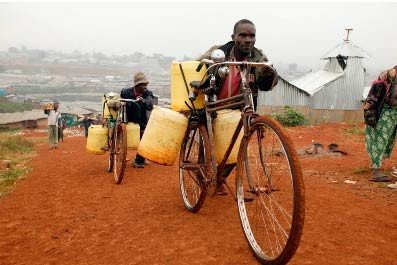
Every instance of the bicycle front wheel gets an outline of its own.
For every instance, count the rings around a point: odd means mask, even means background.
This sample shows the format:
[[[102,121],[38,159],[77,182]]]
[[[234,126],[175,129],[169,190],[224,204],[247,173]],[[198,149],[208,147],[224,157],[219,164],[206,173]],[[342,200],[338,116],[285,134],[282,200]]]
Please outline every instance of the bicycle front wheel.
[[[200,125],[196,126],[190,126],[182,143],[179,159],[179,171],[180,189],[185,208],[192,212],[196,212],[201,208],[206,196],[205,186],[206,188],[206,179],[205,174],[211,172],[210,167],[210,153],[208,134],[204,125]]]
[[[286,264],[294,254],[299,244],[303,229],[305,210],[304,184],[301,170],[296,151],[291,141],[280,124],[269,117],[263,116],[257,118],[252,122],[248,138],[244,139],[240,146],[237,168],[236,188],[238,209],[242,227],[246,238],[257,259],[264,264],[273,265]]]
[[[114,151],[114,162],[113,173],[116,184],[121,184],[124,174],[126,165],[127,147],[127,136],[126,127],[124,123],[121,123],[116,125],[115,130],[115,137],[114,142],[115,140]]]

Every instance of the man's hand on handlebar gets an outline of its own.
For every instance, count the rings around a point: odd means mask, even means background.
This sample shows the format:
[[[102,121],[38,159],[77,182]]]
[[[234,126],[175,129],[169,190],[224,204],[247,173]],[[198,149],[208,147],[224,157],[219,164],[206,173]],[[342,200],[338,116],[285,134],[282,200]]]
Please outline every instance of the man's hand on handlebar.
[[[274,69],[272,64],[268,65],[270,66],[262,67],[261,67],[257,70],[259,70],[258,75],[261,76],[269,76],[275,74],[275,69]]]
[[[137,96],[136,99],[137,101],[141,103],[145,103],[145,99],[141,96]]]

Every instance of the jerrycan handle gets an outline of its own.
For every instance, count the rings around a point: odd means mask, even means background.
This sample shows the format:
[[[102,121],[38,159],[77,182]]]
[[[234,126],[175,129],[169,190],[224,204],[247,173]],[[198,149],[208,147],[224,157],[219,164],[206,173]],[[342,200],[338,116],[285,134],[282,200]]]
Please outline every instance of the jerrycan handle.
[[[184,82],[187,94],[190,99],[189,90],[189,89],[186,79],[183,69],[182,64],[179,64],[179,66]],[[190,100],[191,104],[193,105],[193,109],[195,109],[195,108],[194,104],[192,100]],[[187,103],[185,100],[185,104],[187,105]],[[189,108],[191,109],[190,106]]]
[[[179,64],[179,66],[184,82],[187,93],[189,96],[189,90],[185,75],[182,67],[182,64]]]

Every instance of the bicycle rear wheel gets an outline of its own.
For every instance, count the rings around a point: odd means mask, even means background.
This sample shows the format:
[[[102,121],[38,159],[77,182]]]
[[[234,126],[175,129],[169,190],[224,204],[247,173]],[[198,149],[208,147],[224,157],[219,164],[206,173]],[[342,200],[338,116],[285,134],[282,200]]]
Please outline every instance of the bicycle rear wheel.
[[[114,171],[113,170],[114,164],[114,154],[113,149],[114,151],[114,145],[113,141],[109,140],[108,146],[109,148],[108,153],[109,151],[108,164],[107,171],[110,172]]]
[[[210,153],[208,134],[204,125],[200,125],[189,127],[181,146],[179,161],[179,175],[180,189],[185,208],[192,212],[196,212],[201,208],[206,196],[205,186],[206,188],[206,179],[205,174],[211,171],[210,166]]]
[[[127,136],[126,127],[124,123],[120,123],[115,126],[115,137],[114,142],[115,140],[114,153],[114,162],[113,173],[116,184],[121,184],[124,174],[126,165],[127,147]]]
[[[248,138],[243,140],[240,146],[237,168],[236,188],[238,209],[242,227],[246,238],[257,259],[264,264],[272,265],[286,264],[294,254],[299,244],[303,229],[305,210],[304,184],[300,166],[296,152],[292,143],[280,124],[269,117],[263,116],[257,118],[252,122]]]

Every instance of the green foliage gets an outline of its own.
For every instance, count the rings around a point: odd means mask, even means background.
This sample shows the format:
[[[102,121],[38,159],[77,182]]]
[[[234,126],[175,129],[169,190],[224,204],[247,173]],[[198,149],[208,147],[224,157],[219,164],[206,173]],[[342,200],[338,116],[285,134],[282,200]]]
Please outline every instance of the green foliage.
[[[28,168],[16,168],[14,166],[7,170],[1,170],[0,173],[0,197],[10,192],[10,191],[13,185],[14,186],[18,179],[20,179],[28,172]]]
[[[355,135],[364,136],[365,134],[365,128],[360,128],[357,124],[353,124],[353,126],[351,128],[345,129],[346,133],[353,135]]]
[[[304,124],[306,120],[303,114],[296,111],[296,110],[289,106],[284,106],[282,112],[280,113],[275,113],[271,114],[271,116],[285,126],[292,127],[302,125]]]
[[[0,113],[5,113],[20,112],[26,110],[31,110],[33,109],[33,105],[29,103],[20,103],[4,101],[5,102],[0,102]]]
[[[33,150],[33,143],[20,136],[9,136],[4,139],[0,139],[0,157],[7,156],[7,154],[14,153],[24,153],[29,152]]]
[[[34,145],[31,141],[25,139],[20,136],[11,136],[7,133],[0,133],[0,138],[0,197],[10,191],[18,179],[22,178],[29,170],[29,169],[26,165],[30,159],[33,153]]]

